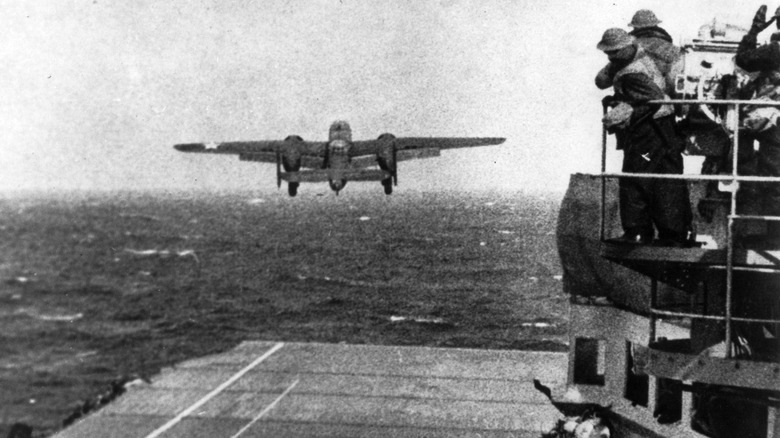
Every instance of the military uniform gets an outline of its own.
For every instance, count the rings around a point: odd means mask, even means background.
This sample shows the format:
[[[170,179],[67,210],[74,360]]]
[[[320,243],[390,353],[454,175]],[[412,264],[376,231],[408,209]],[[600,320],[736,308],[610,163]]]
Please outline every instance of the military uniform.
[[[739,67],[749,72],[758,72],[758,75],[740,91],[740,99],[780,101],[780,42],[775,41],[757,47],[757,32],[751,31],[741,40],[735,60]],[[743,129],[741,133],[748,144],[755,140],[759,141],[759,148],[755,158],[754,168],[751,173],[763,176],[780,177],[780,128],[778,119],[780,111],[777,107],[747,106],[743,114]],[[780,216],[780,183],[769,183],[756,192],[762,194],[762,214]],[[780,237],[780,222],[768,221],[769,234]],[[746,153],[740,150],[740,159],[748,158]],[[741,163],[739,171],[749,167]]]
[[[780,70],[780,44],[774,42],[757,47],[757,33],[748,32],[743,38],[740,43],[735,60],[737,65],[741,68],[749,72],[766,71],[776,71]]]
[[[666,83],[663,89],[669,96],[674,92],[676,75],[682,73],[683,66],[681,49],[673,44],[673,39],[666,30],[658,26],[661,21],[656,18],[655,14],[648,10],[639,10],[634,16],[628,26],[635,28],[628,34],[634,37],[636,41],[654,61],[660,73],[664,76]],[[611,85],[611,77],[615,74],[615,69],[610,62],[597,76],[597,84],[601,89]]]
[[[632,58],[621,63],[611,62],[614,74],[610,79],[614,92],[611,104],[628,104],[633,110],[625,125],[613,130],[617,139],[617,147],[624,152],[622,171],[628,173],[683,174],[682,143],[676,132],[673,106],[669,105],[648,105],[649,100],[663,100],[669,97],[663,92],[665,82],[655,63],[645,50],[635,45],[635,52]],[[621,223],[625,233],[622,239],[638,243],[648,243],[654,236],[654,225],[658,232],[658,238],[666,243],[675,245],[686,243],[690,234],[692,217],[687,184],[682,180],[623,178],[619,182]]]
[[[674,91],[676,74],[682,73],[682,56],[681,49],[673,44],[673,39],[665,30],[657,26],[637,27],[628,34],[635,37],[638,43],[650,56],[653,60],[666,81],[664,90],[671,95]]]

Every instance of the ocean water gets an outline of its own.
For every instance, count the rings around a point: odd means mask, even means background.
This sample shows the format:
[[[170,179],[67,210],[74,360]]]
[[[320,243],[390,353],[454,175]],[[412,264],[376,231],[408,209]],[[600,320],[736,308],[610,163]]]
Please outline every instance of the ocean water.
[[[567,297],[562,293],[561,270],[553,235],[561,196],[523,193],[408,193],[390,196],[360,193],[349,196],[305,194],[289,199],[283,192],[260,195],[248,192],[225,194],[186,194],[122,193],[7,196],[0,198],[0,411],[0,436],[14,421],[26,422],[47,435],[60,427],[63,419],[118,379],[148,377],[184,359],[224,351],[247,339],[283,341],[541,350],[566,350]]]

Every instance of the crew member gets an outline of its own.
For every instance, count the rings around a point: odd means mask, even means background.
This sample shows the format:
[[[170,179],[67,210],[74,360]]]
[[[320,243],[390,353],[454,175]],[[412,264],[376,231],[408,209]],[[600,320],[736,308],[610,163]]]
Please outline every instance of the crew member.
[[[745,99],[780,101],[780,32],[776,32],[772,35],[769,43],[757,47],[757,35],[780,17],[780,7],[770,21],[766,20],[766,6],[762,5],[756,13],[751,28],[740,43],[735,61],[738,66],[748,72],[758,72],[757,76],[743,87],[740,98]],[[780,108],[769,106],[747,106],[743,115],[742,128],[747,140],[758,140],[759,148],[756,154],[756,166],[755,173],[762,176],[780,177],[780,127],[778,123]],[[780,217],[780,183],[768,183],[759,193],[763,193],[762,206],[762,214]],[[780,238],[780,221],[767,221],[768,235],[774,238]],[[747,146],[746,151],[740,150],[739,159],[745,158],[751,148]],[[744,168],[740,164],[739,171]],[[780,20],[777,25],[780,29]],[[748,146],[752,146],[750,141]]]
[[[676,75],[682,72],[683,65],[681,49],[673,44],[673,39],[666,30],[658,26],[661,22],[651,10],[643,9],[636,12],[628,26],[634,29],[628,34],[635,38],[637,43],[654,61],[659,71],[666,81],[664,91],[671,96],[674,91]],[[604,89],[611,85],[612,76],[616,70],[608,63],[597,77],[597,81]]]
[[[677,74],[682,72],[683,65],[682,60],[682,53],[681,49],[673,44],[673,39],[666,30],[658,26],[661,22],[651,10],[642,9],[636,12],[628,26],[634,29],[629,33],[636,38],[639,45],[646,50],[655,62],[659,70],[666,80],[667,84],[666,92],[670,95],[674,92],[674,82]]]
[[[654,173],[681,174],[683,170],[682,150],[684,146],[675,129],[674,108],[670,105],[650,105],[647,101],[667,99],[664,77],[646,51],[637,44],[635,37],[618,28],[613,28],[606,31],[596,47],[607,55],[612,69],[610,80],[615,95],[604,98],[605,108],[610,108],[603,120],[606,129],[616,135],[618,148],[624,152],[622,171],[628,173]],[[688,245],[691,228],[691,213],[687,185],[683,180],[675,180],[652,178],[621,178],[619,182],[620,215],[624,234],[615,241],[626,243],[647,244],[653,241],[655,234],[654,226],[658,231],[659,244],[675,246]],[[602,89],[608,88],[596,76],[596,84]]]

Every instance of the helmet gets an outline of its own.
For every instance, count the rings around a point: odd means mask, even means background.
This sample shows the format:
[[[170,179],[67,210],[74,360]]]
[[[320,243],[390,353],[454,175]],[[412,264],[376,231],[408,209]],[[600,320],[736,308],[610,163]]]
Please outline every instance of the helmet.
[[[641,9],[636,12],[633,17],[631,22],[627,26],[637,28],[642,28],[654,26],[661,22],[651,10]]]
[[[628,46],[634,43],[635,38],[627,33],[625,30],[618,28],[611,28],[604,32],[601,40],[597,45],[597,49],[604,51],[618,50]]]

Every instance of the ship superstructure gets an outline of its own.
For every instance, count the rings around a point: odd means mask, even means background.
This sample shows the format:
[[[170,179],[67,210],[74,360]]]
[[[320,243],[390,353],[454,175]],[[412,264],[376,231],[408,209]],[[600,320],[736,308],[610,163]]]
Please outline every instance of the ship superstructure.
[[[780,178],[761,176],[746,170],[745,153],[730,153],[745,147],[738,116],[746,105],[778,106],[779,102],[738,100],[737,92],[748,78],[732,62],[742,33],[737,27],[714,24],[703,27],[698,38],[685,43],[685,64],[676,82],[674,104],[686,137],[688,154],[703,157],[702,173],[676,175],[607,173],[606,168],[607,135],[603,135],[602,171],[597,175],[574,174],[561,208],[558,235],[566,291],[571,294],[570,344],[567,391],[559,397],[561,401],[609,406],[616,436],[780,437],[780,342],[780,241],[767,237],[767,224],[780,218],[761,214],[760,193],[769,184],[780,184]],[[611,242],[608,237],[620,234],[616,188],[620,178],[670,178],[687,180],[695,213],[696,244],[686,247],[635,245]]]

